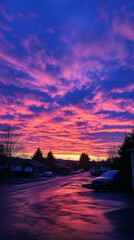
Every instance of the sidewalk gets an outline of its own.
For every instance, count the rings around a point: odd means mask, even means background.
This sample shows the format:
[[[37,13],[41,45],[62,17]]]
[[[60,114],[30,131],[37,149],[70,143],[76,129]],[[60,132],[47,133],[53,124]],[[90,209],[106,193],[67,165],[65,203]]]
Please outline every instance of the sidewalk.
[[[45,178],[41,177],[36,177],[38,178],[13,178],[6,181],[5,182],[1,181],[0,182],[0,186],[15,185],[28,183],[32,182],[43,181],[44,181],[48,178],[43,177]]]
[[[114,228],[114,232],[115,236],[118,236],[118,234],[122,234],[121,240],[133,240],[134,238],[134,205],[129,207],[126,206],[126,208],[120,209],[113,211],[107,212],[105,215],[111,222]],[[116,237],[115,239],[117,239]]]

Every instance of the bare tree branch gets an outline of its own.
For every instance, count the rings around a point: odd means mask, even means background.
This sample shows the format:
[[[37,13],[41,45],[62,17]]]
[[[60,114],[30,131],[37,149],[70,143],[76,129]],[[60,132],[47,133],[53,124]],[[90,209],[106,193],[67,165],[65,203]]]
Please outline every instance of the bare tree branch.
[[[23,154],[24,154],[25,146],[26,145],[24,139],[22,138],[20,133],[17,133],[17,132],[12,126],[8,125],[4,132],[4,136],[2,141],[3,147],[4,145],[4,150],[5,154],[8,158],[12,157],[16,157],[20,156],[19,157]]]

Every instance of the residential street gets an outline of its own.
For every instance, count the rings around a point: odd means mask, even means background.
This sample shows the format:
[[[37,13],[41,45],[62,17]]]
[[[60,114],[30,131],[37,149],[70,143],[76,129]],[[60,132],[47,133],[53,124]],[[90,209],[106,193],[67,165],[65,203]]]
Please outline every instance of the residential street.
[[[83,188],[81,184],[90,182],[92,178],[88,172],[79,174],[70,176],[61,176],[49,178],[45,181],[35,182],[20,185],[0,186],[0,240],[77,240],[91,240],[95,239],[102,240],[100,239],[108,240],[115,239],[130,240],[134,239],[134,231],[133,227],[134,217],[134,194],[122,193],[95,192],[91,189]]]

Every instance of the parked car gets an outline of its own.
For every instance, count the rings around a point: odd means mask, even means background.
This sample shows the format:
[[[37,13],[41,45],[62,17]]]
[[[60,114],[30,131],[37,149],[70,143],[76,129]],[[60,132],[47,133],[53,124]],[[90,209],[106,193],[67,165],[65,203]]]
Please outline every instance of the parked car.
[[[121,177],[119,175],[119,170],[111,170],[106,172],[100,176],[94,179],[91,184],[93,188],[97,191],[101,189],[104,190],[104,189],[112,191],[117,189],[120,188],[121,181]]]
[[[84,169],[79,169],[81,173],[84,172]]]
[[[67,175],[68,173],[68,171],[64,170],[62,170],[61,173],[63,175]]]
[[[75,170],[74,172],[73,170],[69,172],[70,175],[74,175],[75,174]]]
[[[49,177],[53,176],[52,175],[52,172],[50,171],[46,171],[45,173],[44,171],[44,176]]]
[[[74,173],[78,174],[82,172],[80,170],[75,170],[77,171]]]

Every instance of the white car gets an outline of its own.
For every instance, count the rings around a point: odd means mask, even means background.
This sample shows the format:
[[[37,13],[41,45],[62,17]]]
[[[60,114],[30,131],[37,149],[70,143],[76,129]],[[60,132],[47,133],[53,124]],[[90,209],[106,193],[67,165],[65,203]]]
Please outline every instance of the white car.
[[[81,173],[81,172],[82,171],[78,170],[74,173],[78,174]]]

